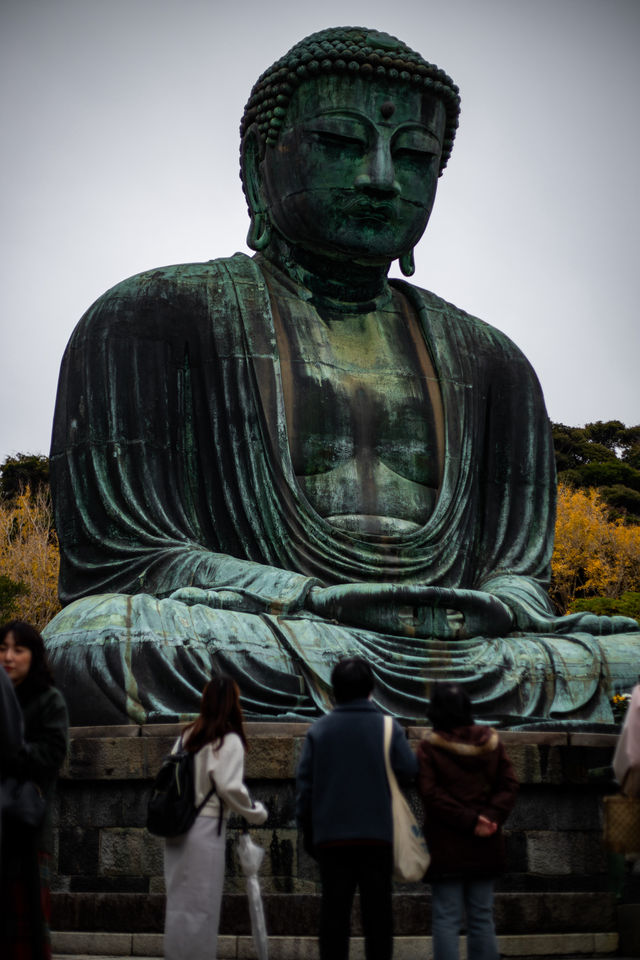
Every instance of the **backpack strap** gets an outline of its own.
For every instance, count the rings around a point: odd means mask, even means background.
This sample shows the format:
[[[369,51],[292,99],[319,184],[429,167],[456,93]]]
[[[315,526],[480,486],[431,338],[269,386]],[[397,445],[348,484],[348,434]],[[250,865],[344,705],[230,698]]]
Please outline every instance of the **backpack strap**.
[[[217,791],[214,783],[211,788],[200,805],[196,808],[196,818],[208,801]],[[219,820],[217,833],[219,837],[222,831],[223,817],[223,811],[224,807],[222,799],[219,796]]]
[[[195,816],[197,817],[210,799],[216,792],[215,784],[212,784],[210,789],[200,804],[196,807]],[[184,745],[183,740],[184,734],[181,733],[178,750],[184,750]],[[192,753],[193,763],[195,763],[195,754]],[[193,768],[193,777],[195,780],[195,771]],[[222,801],[220,801],[220,806],[222,810]],[[219,828],[219,833],[221,832]]]
[[[196,808],[195,816],[197,817],[210,799],[217,792],[215,784],[214,782],[201,803]],[[219,820],[217,833],[219,837],[222,831],[223,817],[223,807],[224,807],[222,799],[219,796]],[[183,744],[183,735],[180,736],[180,747],[182,750]]]
[[[214,783],[211,788],[208,792],[203,800],[196,808],[196,816],[198,815],[212,796],[216,793],[216,788]],[[220,801],[220,807],[222,810],[222,801]]]

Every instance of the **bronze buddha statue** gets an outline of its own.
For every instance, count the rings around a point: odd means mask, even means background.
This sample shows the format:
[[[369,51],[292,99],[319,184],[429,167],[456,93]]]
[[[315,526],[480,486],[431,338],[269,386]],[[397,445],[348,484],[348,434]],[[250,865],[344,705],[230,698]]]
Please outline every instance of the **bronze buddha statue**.
[[[336,27],[305,38],[261,76],[253,90],[242,121],[242,177],[251,219],[248,241],[256,255],[148,270],[107,291],[85,315],[72,336],[62,365],[52,444],[51,473],[62,562],[60,592],[65,607],[46,629],[50,653],[64,684],[75,724],[169,719],[196,711],[200,689],[213,672],[224,670],[236,677],[250,718],[305,718],[327,709],[330,668],[343,655],[366,655],[377,678],[376,699],[384,709],[400,717],[421,718],[433,680],[453,677],[466,685],[481,716],[513,724],[548,719],[610,721],[609,688],[635,683],[640,630],[633,620],[585,615],[555,617],[546,593],[554,526],[555,474],[550,429],[538,380],[524,356],[504,334],[428,292],[386,275],[397,258],[406,277],[413,273],[413,250],[428,224],[439,177],[449,157],[458,121],[459,93],[448,76],[392,36],[365,29]]]

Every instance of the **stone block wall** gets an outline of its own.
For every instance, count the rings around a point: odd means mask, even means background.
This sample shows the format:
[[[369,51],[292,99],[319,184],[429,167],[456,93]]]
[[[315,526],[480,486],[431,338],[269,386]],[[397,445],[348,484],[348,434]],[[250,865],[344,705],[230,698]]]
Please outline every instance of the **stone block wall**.
[[[70,753],[59,783],[56,816],[56,846],[53,889],[62,893],[162,893],[162,842],[145,831],[146,803],[152,780],[180,729],[173,725],[73,729]],[[588,769],[609,765],[615,744],[615,735],[534,732],[505,732],[502,736],[522,785],[517,805],[506,826],[510,870],[498,886],[504,892],[597,891],[607,889],[606,856],[601,844],[601,796],[610,786],[589,779]],[[307,724],[247,724],[250,744],[245,772],[253,795],[265,803],[270,812],[267,824],[251,833],[267,850],[261,884],[265,893],[315,894],[319,888],[315,864],[303,851],[295,826],[295,771]],[[226,887],[228,893],[240,892],[244,885],[234,846],[242,822],[232,819],[228,833]],[[408,728],[409,741],[415,743],[425,732],[420,728]],[[417,813],[421,812],[416,794],[410,798]]]

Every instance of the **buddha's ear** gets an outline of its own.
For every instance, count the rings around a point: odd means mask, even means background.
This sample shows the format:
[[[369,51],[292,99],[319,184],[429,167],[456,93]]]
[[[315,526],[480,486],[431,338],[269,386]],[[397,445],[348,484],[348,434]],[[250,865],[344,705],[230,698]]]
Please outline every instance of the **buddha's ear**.
[[[412,276],[415,272],[414,248],[413,248],[400,257],[399,260],[400,269],[404,276]]]
[[[271,233],[271,225],[264,198],[260,168],[262,152],[259,135],[256,126],[252,125],[244,136],[241,147],[241,174],[251,222],[247,237],[247,245],[256,252],[265,248],[269,244]]]

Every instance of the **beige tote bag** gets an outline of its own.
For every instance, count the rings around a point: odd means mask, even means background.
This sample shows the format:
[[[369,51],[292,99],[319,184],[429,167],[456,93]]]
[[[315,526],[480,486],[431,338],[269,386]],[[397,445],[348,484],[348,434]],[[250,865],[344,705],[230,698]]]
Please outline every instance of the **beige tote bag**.
[[[406,882],[418,882],[422,879],[430,863],[430,857],[423,833],[398,785],[390,760],[390,750],[393,720],[390,716],[384,716],[384,758],[391,794],[392,808],[394,876],[399,880]]]

